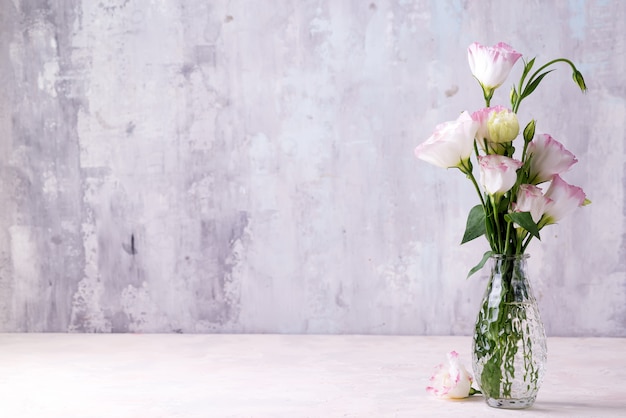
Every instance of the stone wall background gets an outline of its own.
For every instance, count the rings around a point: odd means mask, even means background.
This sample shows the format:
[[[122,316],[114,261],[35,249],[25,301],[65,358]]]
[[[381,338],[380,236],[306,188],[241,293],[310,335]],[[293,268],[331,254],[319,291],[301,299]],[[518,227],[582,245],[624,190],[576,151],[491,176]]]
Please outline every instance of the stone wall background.
[[[624,85],[626,1],[585,1],[265,0],[99,0],[0,0],[0,332],[268,332],[291,333],[470,334],[486,280],[486,271],[467,281],[465,275],[487,249],[484,240],[458,246],[469,208],[477,203],[469,183],[461,174],[432,167],[414,158],[413,148],[428,137],[436,124],[483,106],[480,91],[468,68],[465,49],[473,40],[490,45],[503,40],[540,63],[563,55],[576,63],[587,79],[588,94],[579,93],[566,66],[560,66],[521,107],[520,120],[538,119],[538,132],[548,132],[567,146],[580,161],[564,179],[583,187],[593,203],[543,233],[543,240],[531,245],[530,271],[549,336],[626,336],[625,149],[626,90]],[[510,85],[518,79],[521,63],[491,103],[507,104]]]

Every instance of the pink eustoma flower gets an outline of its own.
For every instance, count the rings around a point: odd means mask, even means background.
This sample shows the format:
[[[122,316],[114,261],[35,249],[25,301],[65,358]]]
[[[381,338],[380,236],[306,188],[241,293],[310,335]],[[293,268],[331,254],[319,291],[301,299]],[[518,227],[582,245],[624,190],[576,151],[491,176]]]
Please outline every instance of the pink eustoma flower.
[[[434,165],[444,168],[460,167],[463,161],[468,160],[473,150],[473,146],[474,138],[478,125],[471,117],[466,110],[454,121],[446,122],[437,126],[434,133],[423,143],[418,146],[415,150],[416,157]]]
[[[527,153],[530,158],[530,171],[529,182],[533,184],[539,184],[549,180],[556,174],[562,173],[570,168],[578,159],[560,143],[547,134],[537,134],[528,145]]]
[[[440,397],[455,399],[465,398],[469,396],[471,388],[472,380],[471,376],[464,366],[460,363],[457,352],[453,351],[447,354],[448,363],[445,367],[442,363],[436,368],[435,373],[431,376],[426,391]]]
[[[578,207],[582,206],[586,200],[586,196],[582,188],[568,184],[558,175],[554,175],[551,183],[545,195],[553,201],[547,207],[545,213],[545,224],[552,224],[556,223]]]
[[[514,212],[530,212],[532,218],[535,223],[539,223],[546,209],[552,201],[551,199],[545,196],[540,188],[536,186],[528,184],[523,184],[519,186],[517,193],[517,201],[511,205]]]
[[[522,56],[506,43],[501,42],[491,47],[484,46],[479,43],[475,42],[468,47],[468,61],[472,73],[486,91],[491,91],[503,84],[517,60]]]
[[[520,161],[504,156],[496,154],[491,154],[484,156],[480,156],[479,159],[481,182],[486,192],[490,195],[502,195],[511,189],[514,185],[517,179],[517,170],[523,165]]]

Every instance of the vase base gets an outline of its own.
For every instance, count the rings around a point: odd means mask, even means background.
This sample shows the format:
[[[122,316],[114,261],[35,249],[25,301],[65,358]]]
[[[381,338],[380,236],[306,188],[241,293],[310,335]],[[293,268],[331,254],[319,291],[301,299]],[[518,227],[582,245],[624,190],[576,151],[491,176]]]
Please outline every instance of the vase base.
[[[491,407],[505,409],[523,409],[531,407],[535,401],[535,396],[530,398],[514,399],[504,399],[486,398],[486,403]]]

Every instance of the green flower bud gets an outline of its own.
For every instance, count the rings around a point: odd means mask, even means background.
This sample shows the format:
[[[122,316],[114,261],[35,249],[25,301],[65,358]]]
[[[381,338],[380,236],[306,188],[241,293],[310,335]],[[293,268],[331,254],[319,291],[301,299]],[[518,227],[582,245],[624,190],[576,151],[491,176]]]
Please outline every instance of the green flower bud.
[[[524,139],[526,143],[529,143],[533,138],[535,133],[535,129],[536,123],[534,119],[528,123],[523,132]]]
[[[582,92],[586,92],[587,88],[583,77],[581,73],[577,70],[575,70],[572,76],[574,80],[581,90]]]
[[[510,101],[512,106],[514,106],[518,98],[518,94],[516,90],[515,86],[513,86],[510,93]]]

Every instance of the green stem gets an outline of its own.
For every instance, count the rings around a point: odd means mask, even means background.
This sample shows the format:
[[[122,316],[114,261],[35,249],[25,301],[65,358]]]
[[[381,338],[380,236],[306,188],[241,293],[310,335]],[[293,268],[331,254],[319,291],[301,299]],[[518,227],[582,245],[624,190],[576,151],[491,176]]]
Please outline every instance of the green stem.
[[[535,71],[532,75],[528,80],[524,89],[522,89],[524,78],[521,79],[518,87],[519,95],[513,107],[512,111],[517,113],[522,101],[525,96],[524,93],[525,89],[529,86],[540,73],[541,71],[554,64],[560,62],[564,62],[570,65],[571,68],[575,71],[577,71],[576,67],[570,60],[563,58],[559,58],[548,62]]]
[[[507,225],[506,235],[505,244],[504,254],[508,255],[509,253],[509,248],[510,238],[511,226],[511,222],[508,222]]]
[[[523,162],[525,161],[527,149],[529,142],[527,142],[524,138],[524,144],[522,154],[521,161]]]
[[[481,88],[482,88],[486,106],[484,107],[490,107],[490,102],[492,98],[494,93],[494,89],[491,89],[488,91],[487,92],[481,83]]]
[[[484,205],[483,208],[485,215],[485,236],[490,246],[491,250],[494,254],[499,253],[495,245],[496,239],[494,235],[494,229],[493,224],[491,218],[492,218],[491,207],[490,205]]]
[[[470,179],[477,193],[481,203],[484,208],[485,206],[485,202],[483,198],[482,193],[478,184],[472,172],[472,169],[468,159],[466,165],[463,161],[459,167],[458,167],[460,171],[466,175],[468,179]]]
[[[493,226],[489,219],[490,215],[489,213],[489,209],[474,175],[473,174],[471,165],[469,160],[463,162],[457,167],[461,172],[465,174],[467,178],[471,181],[480,200],[480,202],[484,209],[485,213],[485,218],[486,236],[492,250],[497,253],[499,251],[495,245],[498,241],[496,236],[494,234]]]
[[[527,239],[525,243],[522,246],[522,253],[526,251],[526,249],[528,246],[533,237],[533,235],[529,234]]]
[[[570,65],[571,68],[575,71],[576,71],[576,67],[575,66],[570,60],[563,58],[559,58],[551,61],[545,64],[533,73],[527,84],[527,87],[542,70],[558,62],[564,62]]]
[[[522,254],[522,244],[524,237],[523,232],[519,232],[517,233],[516,246],[516,254]]]
[[[478,195],[482,205],[485,206],[485,202],[483,198],[482,193],[479,187],[475,178],[471,172],[468,175],[468,176],[472,182],[476,191]]]
[[[495,196],[491,196],[490,199],[492,205],[493,211],[493,215],[495,226],[495,238],[496,242],[495,242],[498,253],[502,254],[501,238],[499,218],[499,213],[497,209],[497,204]]]

